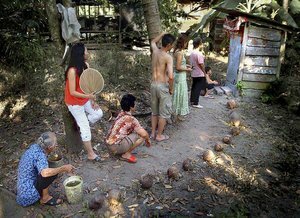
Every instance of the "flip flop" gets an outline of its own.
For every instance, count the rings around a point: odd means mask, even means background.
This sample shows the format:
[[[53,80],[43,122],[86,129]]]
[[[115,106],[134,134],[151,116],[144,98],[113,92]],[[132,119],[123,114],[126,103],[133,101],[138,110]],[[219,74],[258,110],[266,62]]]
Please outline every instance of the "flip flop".
[[[52,198],[48,201],[46,203],[42,203],[42,205],[46,205],[53,206],[59,205],[63,203],[63,201],[61,199],[55,198],[54,197]],[[61,200],[60,202],[56,202],[59,200]]]
[[[160,142],[165,141],[169,139],[169,136],[167,135],[162,135],[163,137],[163,139],[159,140],[156,139],[157,142]]]
[[[128,158],[120,157],[120,160],[125,161],[127,161],[129,163],[136,163],[137,161],[137,159],[134,155],[130,154],[132,155]]]
[[[101,160],[102,159],[98,156],[97,156],[93,159],[87,159],[88,161],[93,162],[100,162]]]

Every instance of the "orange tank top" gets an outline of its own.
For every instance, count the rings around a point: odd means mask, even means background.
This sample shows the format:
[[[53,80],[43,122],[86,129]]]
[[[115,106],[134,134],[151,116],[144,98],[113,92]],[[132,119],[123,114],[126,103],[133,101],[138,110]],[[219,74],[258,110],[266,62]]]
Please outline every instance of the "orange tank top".
[[[83,105],[90,99],[86,98],[79,98],[71,95],[70,92],[68,77],[67,77],[65,85],[65,97],[64,99],[66,104],[69,105]],[[75,90],[80,93],[83,93],[79,85],[79,77],[77,73],[77,69],[75,68],[74,67],[76,74],[75,72],[76,79],[76,83]]]

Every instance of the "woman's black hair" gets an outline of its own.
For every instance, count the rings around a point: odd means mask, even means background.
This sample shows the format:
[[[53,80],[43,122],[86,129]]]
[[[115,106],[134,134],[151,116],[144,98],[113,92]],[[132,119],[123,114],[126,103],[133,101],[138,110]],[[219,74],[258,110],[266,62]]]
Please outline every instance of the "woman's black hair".
[[[130,108],[135,106],[135,102],[136,98],[132,95],[131,94],[127,94],[123,96],[120,103],[121,105],[121,107],[123,111],[128,111],[126,112],[130,111]]]
[[[85,51],[85,45],[82,43],[76,43],[71,47],[70,58],[69,63],[67,69],[65,73],[65,79],[67,79],[67,74],[68,70],[72,67],[76,68],[76,72],[79,78],[83,71],[83,70],[87,68],[85,61],[84,55]]]

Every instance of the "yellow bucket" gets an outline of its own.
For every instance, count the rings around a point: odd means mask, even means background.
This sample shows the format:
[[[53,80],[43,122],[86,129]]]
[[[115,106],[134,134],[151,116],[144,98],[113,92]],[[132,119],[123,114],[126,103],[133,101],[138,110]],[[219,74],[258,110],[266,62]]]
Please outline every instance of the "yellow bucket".
[[[83,181],[81,177],[79,176],[72,176],[68,178],[63,182],[67,199],[70,204],[75,204],[81,202],[83,197],[83,191],[82,189],[83,185]]]

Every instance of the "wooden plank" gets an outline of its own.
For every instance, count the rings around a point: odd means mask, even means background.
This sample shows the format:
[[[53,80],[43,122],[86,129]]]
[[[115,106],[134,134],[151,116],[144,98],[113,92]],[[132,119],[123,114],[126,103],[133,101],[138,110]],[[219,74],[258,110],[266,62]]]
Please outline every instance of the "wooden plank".
[[[255,47],[251,47],[247,46],[246,51],[246,55],[263,56],[279,56],[280,52],[280,49],[278,48],[269,48]]]
[[[265,74],[250,74],[244,73],[243,76],[242,80],[244,81],[248,81],[265,82],[272,82],[276,80],[276,75],[272,74],[273,75]]]
[[[270,83],[262,82],[255,82],[243,81],[242,84],[243,84],[243,88],[246,89],[250,89],[263,90],[267,89],[270,85]]]
[[[262,96],[263,90],[251,89],[244,89],[243,92],[244,96],[242,97],[255,98],[260,98],[261,94]]]
[[[248,40],[249,24],[246,23],[245,26],[243,36],[242,46],[241,50],[240,59],[239,65],[237,78],[237,82],[242,80],[243,73],[244,63],[246,51],[247,44],[246,46]]]
[[[236,84],[237,82],[238,75],[239,71],[239,66],[240,62],[239,62],[241,55],[242,46],[241,41],[241,35],[231,35],[230,38],[230,42],[228,60],[228,64],[227,68],[226,81],[229,83]]]
[[[280,46],[280,41],[272,41],[264,39],[258,38],[249,37],[247,42],[247,46],[260,47],[272,47],[279,48]]]
[[[259,56],[246,56],[244,62],[245,65],[248,66],[262,66],[273,67],[277,67],[279,63],[279,58],[277,57]]]
[[[259,27],[251,26],[249,30],[249,37],[253,37],[258,38],[265,39],[273,41],[281,41],[281,31],[269,28],[265,28]]]
[[[243,69],[243,73],[262,74],[272,74],[276,75],[277,71],[277,68],[275,67],[257,67],[249,66],[245,66]]]

